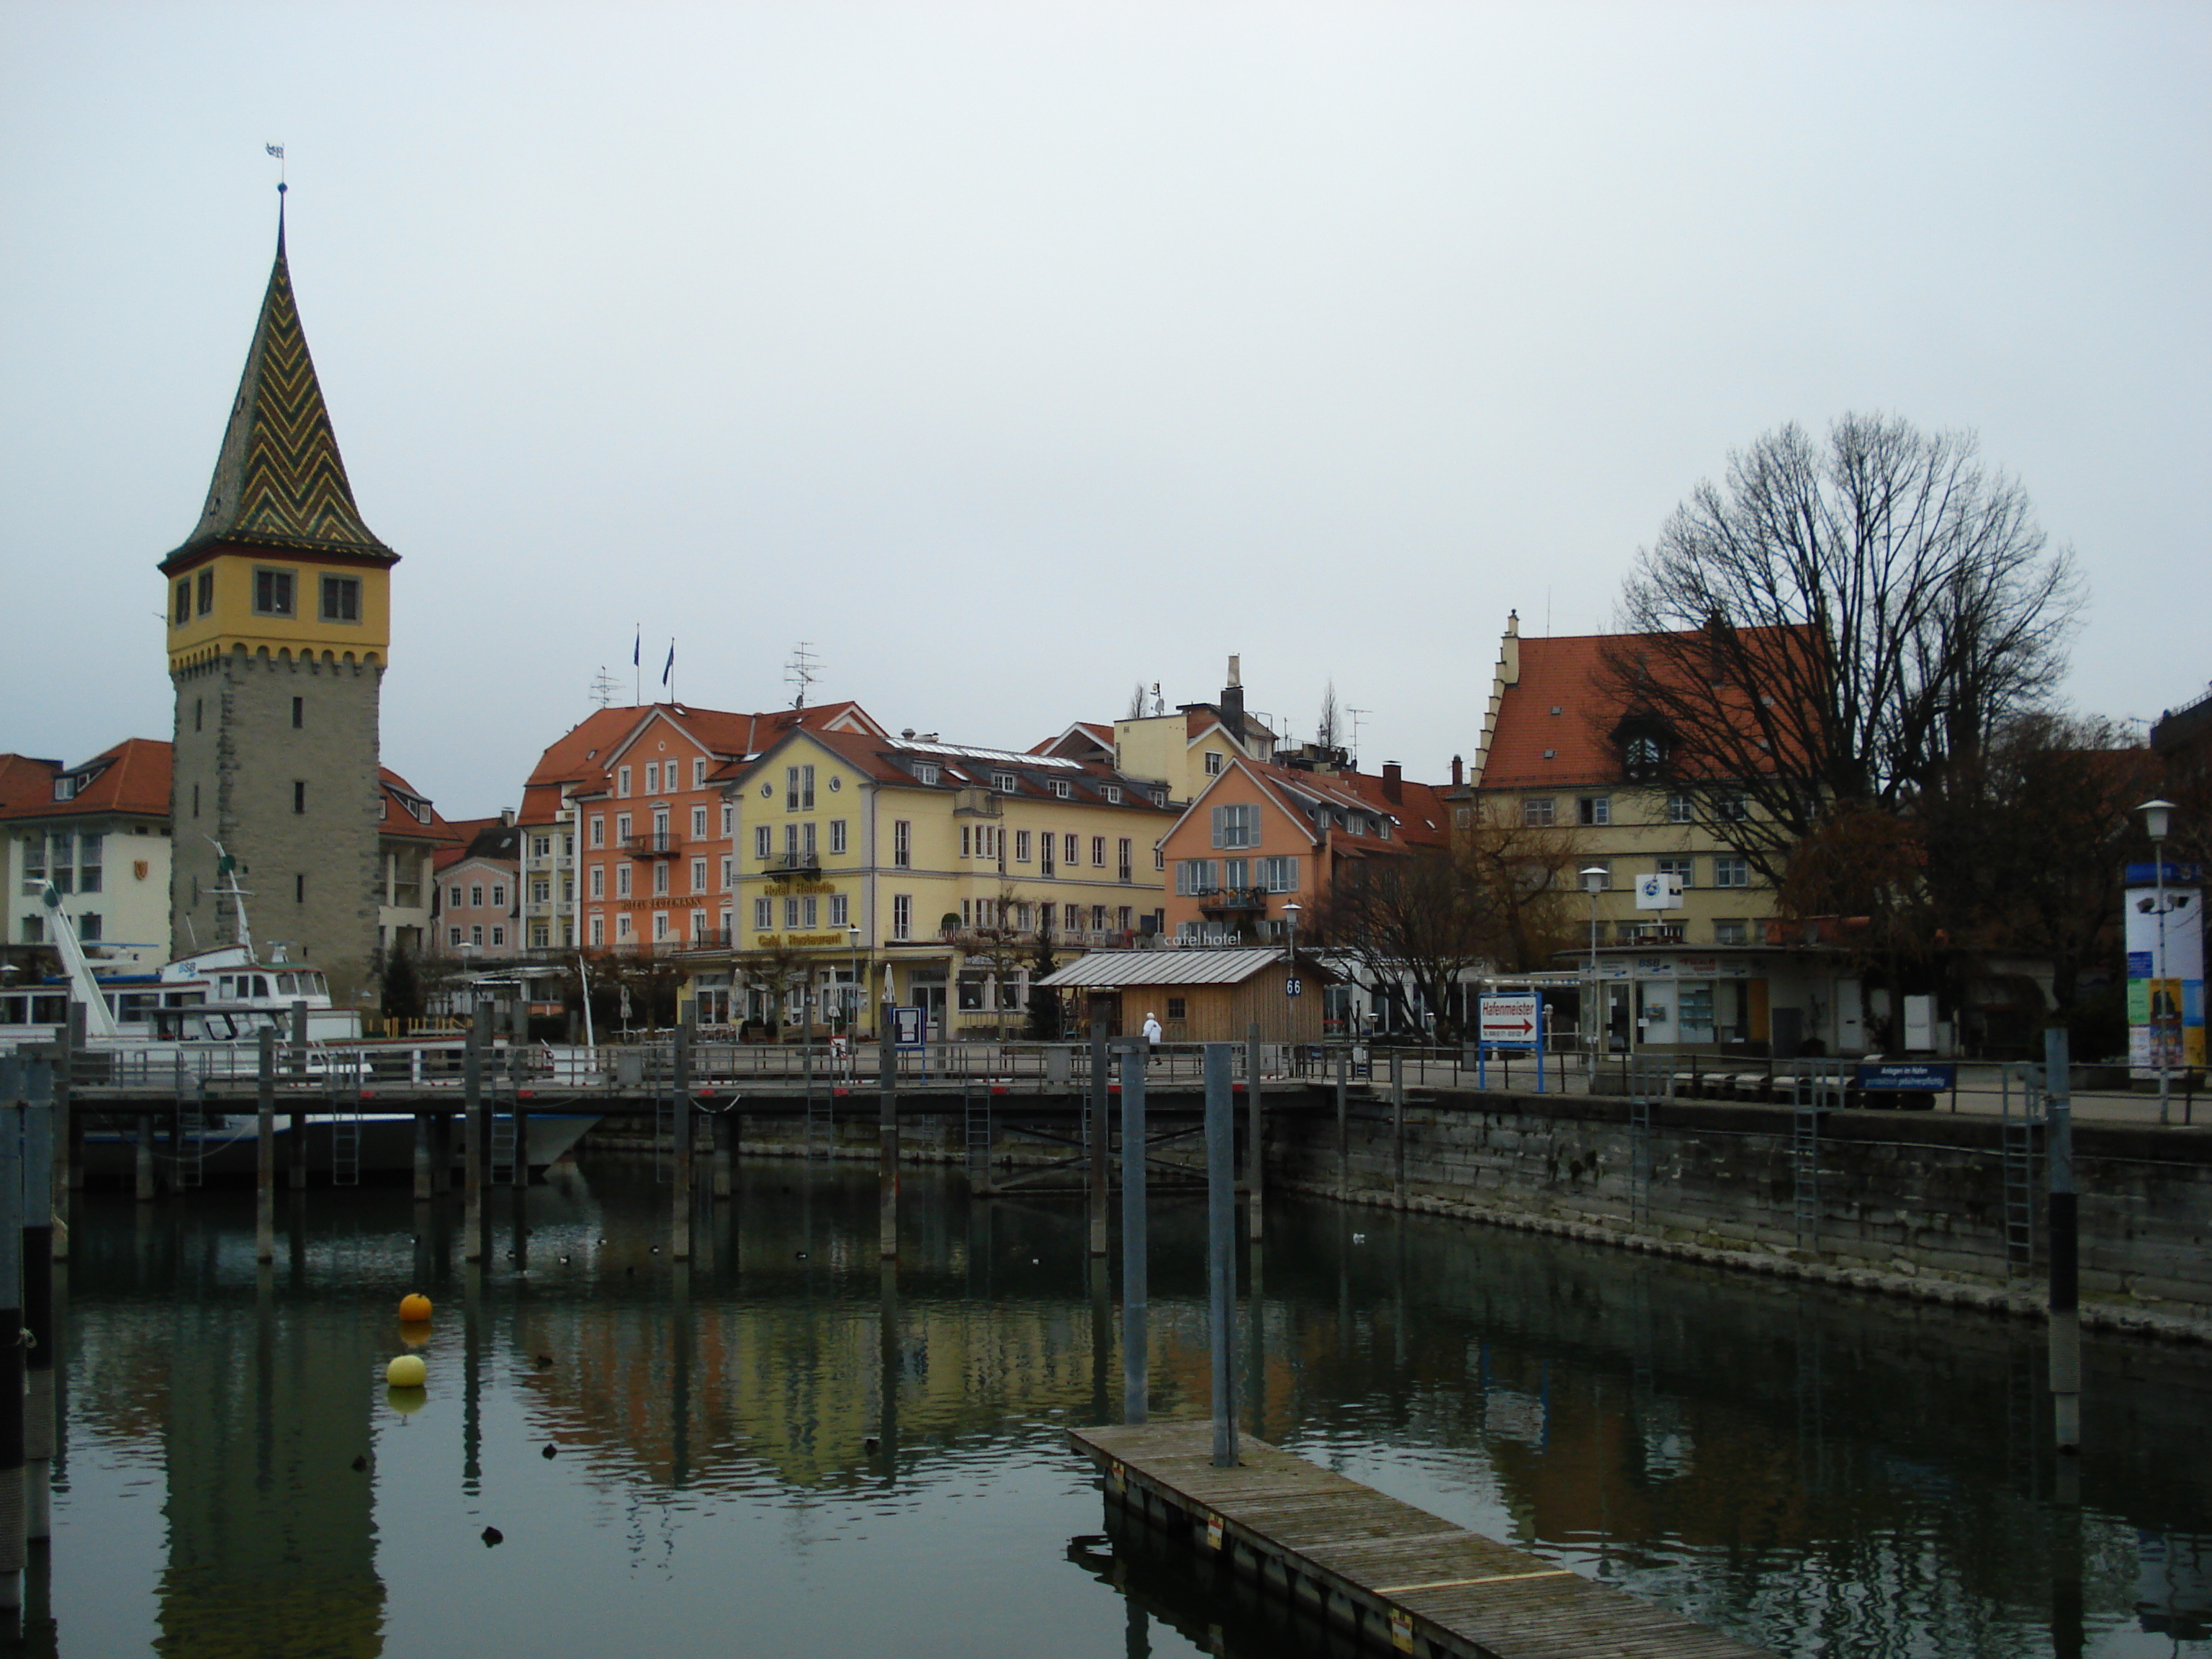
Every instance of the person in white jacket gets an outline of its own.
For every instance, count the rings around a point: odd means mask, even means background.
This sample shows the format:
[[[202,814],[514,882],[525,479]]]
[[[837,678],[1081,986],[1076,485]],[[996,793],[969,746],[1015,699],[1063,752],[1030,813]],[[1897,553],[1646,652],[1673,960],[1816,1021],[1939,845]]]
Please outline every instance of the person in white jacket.
[[[1142,1034],[1147,1044],[1147,1056],[1148,1061],[1156,1055],[1163,1036],[1163,1030],[1154,1013],[1148,1010],[1142,1026]]]

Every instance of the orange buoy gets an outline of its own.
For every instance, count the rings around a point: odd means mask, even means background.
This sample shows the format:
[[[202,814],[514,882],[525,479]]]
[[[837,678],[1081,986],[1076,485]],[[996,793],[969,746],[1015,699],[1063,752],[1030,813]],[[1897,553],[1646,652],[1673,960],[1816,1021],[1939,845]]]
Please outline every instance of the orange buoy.
[[[433,1305],[429,1298],[419,1293],[410,1293],[402,1298],[398,1307],[398,1317],[403,1322],[416,1323],[429,1321],[433,1312]]]

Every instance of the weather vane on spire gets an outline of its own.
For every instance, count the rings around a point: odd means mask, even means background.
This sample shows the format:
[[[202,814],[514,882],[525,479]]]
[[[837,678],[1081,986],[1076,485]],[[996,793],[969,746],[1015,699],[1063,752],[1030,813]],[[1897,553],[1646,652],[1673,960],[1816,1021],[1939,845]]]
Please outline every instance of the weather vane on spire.
[[[266,154],[280,162],[280,176],[278,188],[280,196],[286,192],[288,186],[286,182],[284,167],[285,147],[280,143],[266,143],[264,147]]]

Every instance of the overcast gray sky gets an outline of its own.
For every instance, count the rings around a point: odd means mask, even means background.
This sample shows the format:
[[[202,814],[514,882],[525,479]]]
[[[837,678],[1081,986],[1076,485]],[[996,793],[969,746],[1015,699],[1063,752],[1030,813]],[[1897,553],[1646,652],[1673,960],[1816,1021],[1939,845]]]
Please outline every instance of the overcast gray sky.
[[[289,146],[291,262],[302,316],[364,518],[399,553],[384,757],[458,817],[511,805],[540,748],[587,710],[602,664],[629,686],[633,626],[642,625],[649,696],[673,635],[679,697],[713,707],[776,707],[797,641],[819,653],[817,700],[855,696],[887,724],[1010,747],[1121,711],[1139,679],[1180,702],[1212,696],[1237,652],[1252,705],[1309,736],[1327,680],[1362,715],[1362,757],[1434,778],[1474,745],[1506,611],[1532,633],[1601,629],[1629,561],[1691,487],[1765,428],[1860,408],[1979,431],[1986,458],[2022,477],[2050,533],[2077,549],[2093,599],[2069,690],[2084,709],[2154,717],[2209,677],[2203,500],[2211,444],[2212,9],[2201,5],[1011,5],[206,6],[10,5],[0,13],[0,747],[76,761],[125,736],[170,734],[156,561],[196,523],[273,250],[273,140]]]

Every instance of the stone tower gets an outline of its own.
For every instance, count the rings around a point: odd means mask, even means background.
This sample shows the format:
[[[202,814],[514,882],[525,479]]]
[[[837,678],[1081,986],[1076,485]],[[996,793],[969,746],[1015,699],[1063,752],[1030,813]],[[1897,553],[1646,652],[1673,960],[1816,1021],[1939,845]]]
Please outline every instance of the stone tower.
[[[216,902],[218,842],[236,862],[255,941],[264,955],[275,940],[327,973],[336,1002],[368,1001],[378,939],[379,708],[389,637],[389,571],[398,557],[367,528],[356,508],[297,313],[287,261],[281,200],[276,255],[201,519],[187,542],[163,559],[169,665],[175,696],[171,913],[173,948],[180,954],[234,939],[234,906]]]

